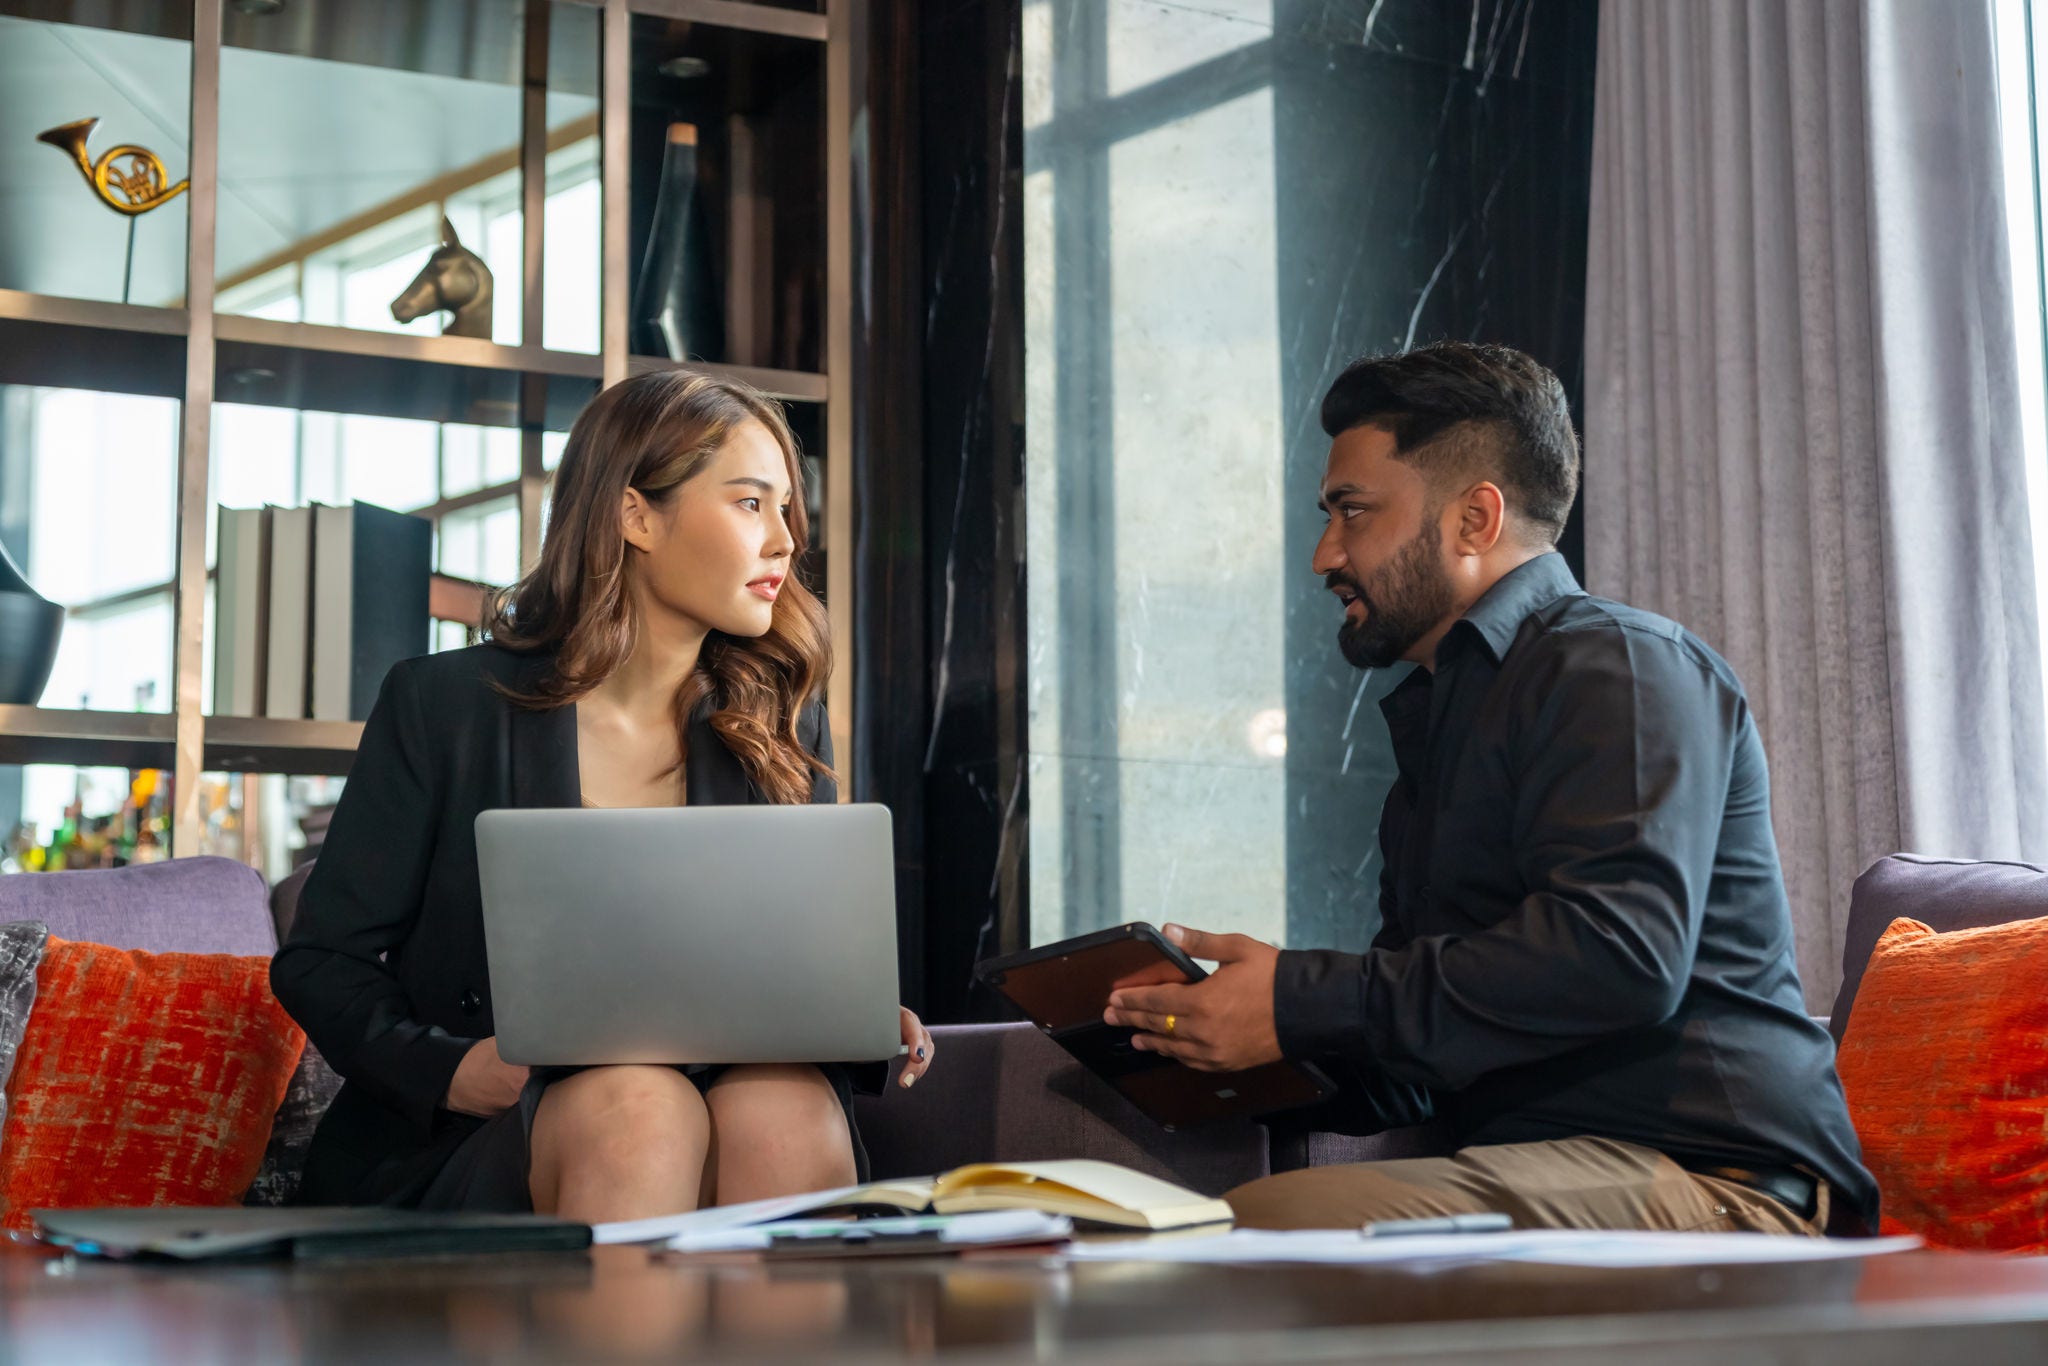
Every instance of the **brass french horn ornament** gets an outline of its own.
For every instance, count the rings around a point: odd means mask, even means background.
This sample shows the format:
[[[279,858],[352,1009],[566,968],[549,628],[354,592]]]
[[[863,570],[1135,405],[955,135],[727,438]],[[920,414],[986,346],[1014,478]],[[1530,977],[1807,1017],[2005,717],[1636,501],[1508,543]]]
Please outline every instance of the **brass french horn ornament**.
[[[190,179],[182,179],[173,185],[167,185],[167,172],[161,159],[151,150],[134,144],[122,144],[109,149],[94,162],[87,150],[87,142],[100,119],[89,117],[43,131],[37,139],[70,153],[79,169],[103,203],[116,212],[132,218],[161,206],[188,188]]]

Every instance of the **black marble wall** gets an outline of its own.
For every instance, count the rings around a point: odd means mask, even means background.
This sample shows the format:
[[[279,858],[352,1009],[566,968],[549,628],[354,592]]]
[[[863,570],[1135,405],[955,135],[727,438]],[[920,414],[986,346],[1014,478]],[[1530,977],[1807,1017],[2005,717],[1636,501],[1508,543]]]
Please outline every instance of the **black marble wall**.
[[[1022,915],[1026,809],[1023,700],[1021,164],[1017,0],[928,0],[920,5],[874,4],[865,57],[869,106],[856,125],[870,230],[860,244],[863,406],[856,416],[857,529],[856,799],[888,802],[896,816],[905,998],[936,1022],[1002,1013],[972,986],[972,963],[1014,944]]]
[[[1582,388],[1583,322],[1598,0],[1277,0],[1274,45],[1277,222],[1289,489],[1288,561],[1306,569],[1320,525],[1311,508],[1329,443],[1316,418],[1327,382],[1354,356],[1452,338],[1501,342],[1527,351],[1560,374],[1577,412]],[[1314,585],[1287,595],[1288,942],[1361,948],[1377,928],[1377,811],[1394,771],[1376,701],[1407,669],[1364,676],[1336,654],[1334,611]],[[1582,574],[1583,532],[1576,512],[1561,547]]]

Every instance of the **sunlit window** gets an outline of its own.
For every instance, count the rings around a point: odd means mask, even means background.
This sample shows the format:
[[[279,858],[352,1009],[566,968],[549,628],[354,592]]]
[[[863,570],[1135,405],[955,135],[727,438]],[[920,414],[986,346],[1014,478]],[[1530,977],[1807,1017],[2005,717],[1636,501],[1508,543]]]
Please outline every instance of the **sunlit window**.
[[[2043,79],[2038,62],[2048,51],[2048,6],[2037,6],[2026,0],[1997,0],[1994,9],[2007,209],[2019,364],[2022,425],[2035,556],[2037,610],[2041,613],[2040,639],[2048,642],[2048,331],[2048,276],[2044,276],[2044,208],[2041,155]],[[2044,669],[2044,688],[2048,688],[2048,669]]]

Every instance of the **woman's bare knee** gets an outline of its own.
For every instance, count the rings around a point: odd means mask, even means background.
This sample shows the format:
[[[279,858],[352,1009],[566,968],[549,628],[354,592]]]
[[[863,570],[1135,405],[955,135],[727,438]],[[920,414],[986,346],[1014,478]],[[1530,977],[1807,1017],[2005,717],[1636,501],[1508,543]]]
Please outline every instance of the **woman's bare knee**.
[[[662,1185],[696,1181],[709,1141],[710,1120],[702,1097],[687,1077],[667,1067],[616,1066],[587,1069],[548,1086],[537,1108],[532,1131],[529,1186],[537,1209],[555,1208],[564,1185],[660,1175]]]
[[[817,1068],[805,1065],[760,1065],[733,1068],[711,1090],[708,1100],[717,1152],[717,1201],[726,1203],[849,1183],[856,1177],[850,1132],[837,1093]]]

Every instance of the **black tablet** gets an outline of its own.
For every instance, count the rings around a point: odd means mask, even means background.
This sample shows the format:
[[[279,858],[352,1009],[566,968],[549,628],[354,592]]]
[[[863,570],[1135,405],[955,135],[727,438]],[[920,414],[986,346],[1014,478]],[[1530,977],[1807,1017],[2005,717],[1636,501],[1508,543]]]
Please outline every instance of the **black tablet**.
[[[976,975],[1008,999],[1050,1037],[1144,1113],[1168,1129],[1211,1120],[1260,1115],[1311,1104],[1330,1097],[1334,1089],[1326,1077],[1311,1065],[1286,1060],[1236,1072],[1205,1072],[1131,1046],[1136,1030],[1106,1024],[1102,1018],[1112,992],[1123,987],[1199,981],[1208,974],[1149,924],[1133,922],[977,964]]]

